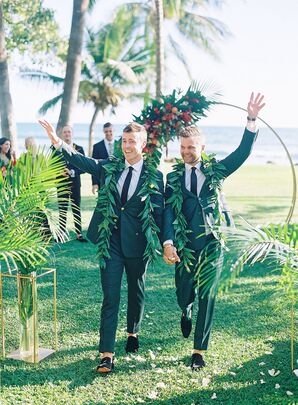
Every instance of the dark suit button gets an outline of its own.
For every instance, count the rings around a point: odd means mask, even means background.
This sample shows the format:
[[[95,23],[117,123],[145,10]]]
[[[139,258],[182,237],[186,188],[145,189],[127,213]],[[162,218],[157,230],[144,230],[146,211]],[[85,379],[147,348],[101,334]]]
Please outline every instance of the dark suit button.
[[[124,207],[122,207],[121,210],[124,211]]]
[[[138,234],[140,233],[136,233],[136,236],[140,235]]]

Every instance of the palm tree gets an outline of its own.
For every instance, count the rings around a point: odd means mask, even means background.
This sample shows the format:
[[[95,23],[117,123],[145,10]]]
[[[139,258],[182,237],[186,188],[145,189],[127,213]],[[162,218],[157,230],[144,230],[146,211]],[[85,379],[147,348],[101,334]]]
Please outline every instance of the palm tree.
[[[57,133],[59,134],[64,125],[70,122],[72,112],[77,101],[79,87],[81,67],[82,57],[82,49],[85,21],[85,17],[89,4],[89,0],[73,0],[73,9],[71,31],[69,41],[69,45],[67,57],[66,75],[65,76],[61,108],[57,126]]]
[[[163,0],[155,0],[156,14],[156,100],[160,100],[164,87],[164,73],[165,69],[164,50],[163,20],[164,18],[163,9]]]
[[[93,142],[94,126],[99,112],[105,112],[109,107],[113,113],[116,108],[123,99],[133,99],[137,97],[144,97],[144,93],[140,92],[139,83],[146,81],[145,74],[152,66],[150,62],[152,52],[151,48],[143,49],[143,36],[134,37],[135,26],[138,20],[135,17],[124,12],[124,10],[119,10],[112,23],[106,24],[97,32],[88,31],[88,36],[86,48],[87,52],[81,71],[81,80],[79,84],[79,89],[78,100],[85,103],[92,103],[94,108],[93,114],[89,128],[89,155],[91,155]],[[63,78],[51,75],[47,73],[38,71],[26,71],[21,74],[26,77],[50,80],[54,84],[59,84],[63,83]],[[44,103],[39,112],[44,114],[61,100],[63,93]]]
[[[10,139],[13,148],[17,147],[16,146],[16,128],[13,116],[13,111],[12,100],[10,91],[9,76],[8,69],[7,54],[5,44],[4,18],[3,13],[3,2],[4,1],[0,0],[0,84],[1,82],[0,91],[0,99],[1,101],[0,106],[1,126],[2,134]]]
[[[118,7],[128,13],[134,15],[138,20],[137,31],[140,32],[143,28],[145,42],[159,47],[160,29],[162,15],[164,28],[167,35],[167,39],[166,43],[170,46],[166,51],[172,50],[178,59],[182,62],[190,77],[191,75],[184,50],[175,38],[176,34],[182,36],[190,43],[216,57],[217,53],[214,43],[217,39],[228,37],[229,32],[226,26],[218,20],[198,13],[202,8],[210,3],[208,0],[146,0],[142,0],[138,2],[129,2]],[[157,77],[163,69],[158,60],[162,62],[162,58],[155,61],[156,65]],[[173,24],[176,30],[168,29],[168,21]],[[215,6],[220,6],[223,2],[222,0],[214,1]],[[159,78],[156,82],[156,95],[159,91]],[[162,50],[156,49],[156,55],[162,54]],[[163,6],[163,11],[160,10]]]

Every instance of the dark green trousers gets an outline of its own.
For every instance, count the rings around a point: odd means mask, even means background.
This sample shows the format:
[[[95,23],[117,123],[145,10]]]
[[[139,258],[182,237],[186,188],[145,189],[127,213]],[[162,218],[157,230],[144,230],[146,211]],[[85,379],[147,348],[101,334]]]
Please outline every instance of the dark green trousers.
[[[221,269],[220,263],[221,251],[218,244],[214,244],[214,239],[211,239],[212,243],[211,244],[209,239],[210,250],[217,249],[218,253],[218,257],[212,264],[212,270],[214,281],[213,288],[206,292],[203,293],[203,289],[198,287],[198,283],[194,279],[194,264],[191,268],[191,272],[186,271],[185,269],[179,270],[176,269],[175,278],[177,301],[179,306],[184,314],[188,317],[192,311],[195,299],[198,295],[198,309],[194,335],[194,349],[201,350],[207,350],[211,331],[214,312],[215,298],[215,294],[214,292]],[[194,255],[196,264],[198,262],[201,251],[196,251]],[[200,281],[203,281],[204,276],[204,272],[203,270],[200,276]]]
[[[101,282],[103,293],[103,299],[101,311],[99,352],[114,352],[116,332],[118,323],[118,316],[121,292],[122,276],[125,269],[127,278],[128,294],[127,321],[127,333],[137,333],[140,328],[144,310],[144,303],[145,281],[147,266],[142,257],[132,258],[128,258],[124,257],[121,247],[120,236],[117,232],[114,232],[111,238],[110,251],[111,258],[107,260],[105,269],[101,271]]]

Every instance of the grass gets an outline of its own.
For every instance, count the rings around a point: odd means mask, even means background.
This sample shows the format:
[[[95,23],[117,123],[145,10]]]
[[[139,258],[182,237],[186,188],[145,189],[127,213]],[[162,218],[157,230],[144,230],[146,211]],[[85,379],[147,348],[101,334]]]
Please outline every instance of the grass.
[[[116,372],[112,375],[103,378],[94,372],[97,362],[98,326],[101,300],[100,279],[95,257],[95,247],[90,244],[79,245],[75,240],[55,248],[58,283],[59,351],[36,366],[7,359],[1,362],[1,381],[0,404],[76,404],[182,404],[291,404],[298,400],[297,379],[291,371],[290,362],[290,309],[282,296],[276,294],[276,283],[279,273],[269,272],[265,265],[259,265],[246,269],[234,287],[227,293],[217,298],[214,324],[210,347],[206,355],[207,367],[199,373],[192,373],[189,367],[192,339],[184,339],[179,331],[180,312],[176,303],[172,268],[161,263],[156,269],[149,269],[147,280],[145,317],[140,337],[141,349],[138,355],[126,356],[124,349],[126,337],[126,283],[124,279],[120,310],[116,349]],[[285,181],[273,183],[280,171],[261,171],[268,191],[263,190],[262,200],[250,199],[248,195],[259,196],[256,177],[260,169],[247,167],[226,185],[226,193],[234,212],[245,213],[248,208],[249,215],[245,216],[255,223],[269,213],[270,203],[275,197],[276,210],[270,210],[270,219],[282,218],[287,209],[288,196]],[[40,339],[43,347],[49,347],[54,339],[51,329],[51,279],[41,284],[38,291],[39,299]],[[5,285],[5,314],[7,321],[6,343],[8,352],[18,346],[18,327],[14,285],[10,282]],[[89,195],[91,187],[89,182],[82,191],[83,220],[86,228],[95,199]],[[251,180],[251,185],[242,186],[241,176]],[[269,376],[268,371],[273,369],[281,371],[276,377]],[[297,350],[295,364],[297,369]],[[294,393],[287,396],[287,391]]]

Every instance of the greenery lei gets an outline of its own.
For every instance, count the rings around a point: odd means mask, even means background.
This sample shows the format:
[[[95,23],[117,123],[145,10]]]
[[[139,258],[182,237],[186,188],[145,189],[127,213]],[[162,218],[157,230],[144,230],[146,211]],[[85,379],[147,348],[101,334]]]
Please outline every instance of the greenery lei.
[[[122,172],[125,168],[125,164],[123,159],[115,157],[111,157],[109,163],[102,166],[105,173],[105,184],[100,187],[98,202],[103,219],[99,225],[98,252],[99,265],[100,269],[104,269],[106,264],[106,259],[110,258],[109,247],[110,249],[110,238],[114,227],[118,219],[115,208],[116,204],[114,196],[117,191],[117,184],[116,177],[117,173]],[[144,161],[144,171],[141,178],[143,183],[138,195],[144,203],[144,207],[139,216],[142,222],[142,228],[147,240],[147,244],[143,255],[144,260],[154,264],[155,260],[161,249],[158,235],[159,229],[155,222],[153,215],[153,211],[156,206],[151,200],[152,195],[160,194],[158,186],[158,177],[155,165],[150,163],[150,157]]]
[[[181,179],[185,171],[185,163],[181,160],[177,160],[170,177],[168,180],[168,185],[172,190],[172,194],[166,203],[172,205],[175,215],[175,219],[173,223],[175,234],[175,245],[181,261],[178,263],[177,268],[182,269],[184,268],[189,271],[194,258],[192,249],[187,247],[189,240],[187,233],[193,232],[188,229],[188,225],[185,217],[182,211],[183,197],[181,187]],[[206,177],[206,186],[213,192],[208,195],[204,204],[204,211],[205,217],[212,214],[213,221],[208,222],[212,232],[217,239],[222,239],[222,235],[216,230],[220,224],[222,218],[218,199],[218,195],[221,188],[224,177],[225,167],[215,159],[214,155],[208,155],[202,152],[202,161],[201,170]]]

